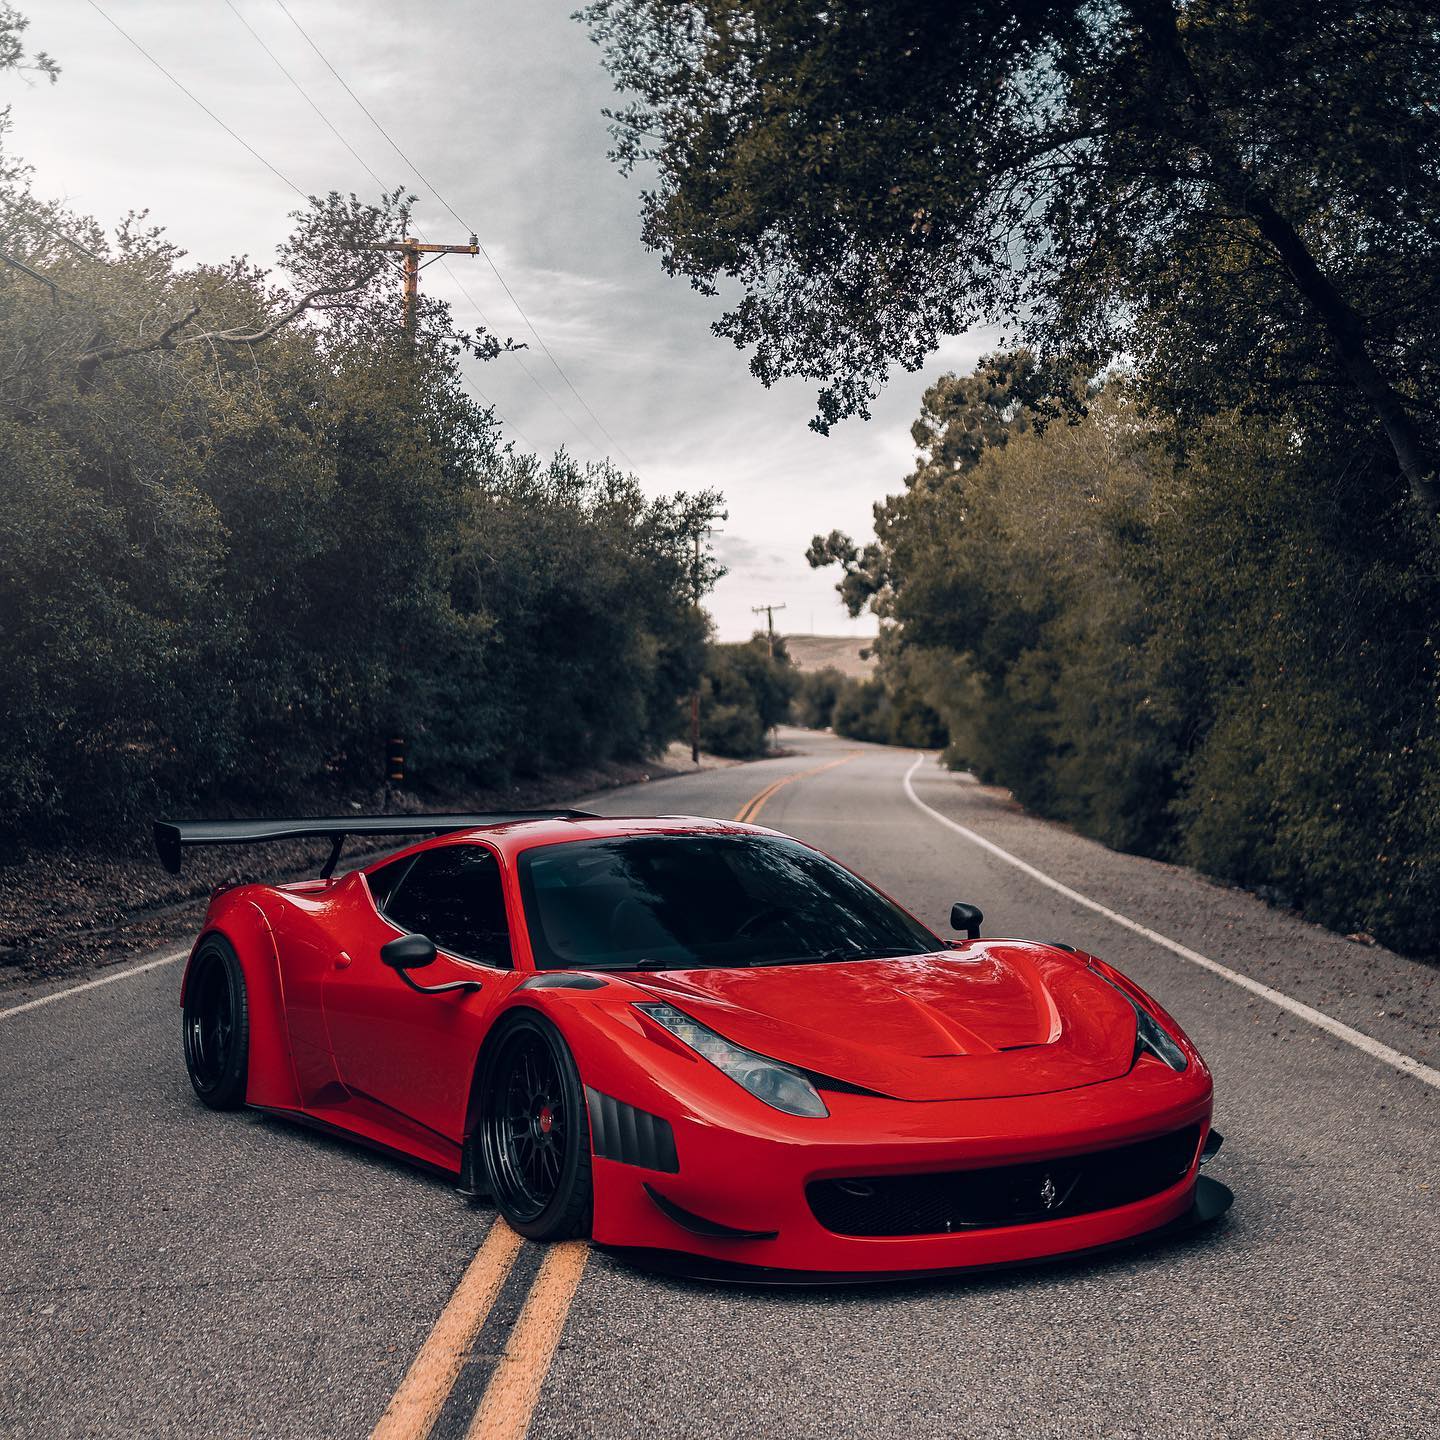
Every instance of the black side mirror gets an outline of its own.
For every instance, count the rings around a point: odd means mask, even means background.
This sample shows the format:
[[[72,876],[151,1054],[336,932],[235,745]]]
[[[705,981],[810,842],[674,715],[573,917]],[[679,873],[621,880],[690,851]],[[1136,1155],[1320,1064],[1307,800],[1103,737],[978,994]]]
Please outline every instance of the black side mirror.
[[[407,934],[392,940],[381,947],[380,956],[382,963],[391,968],[401,972],[430,965],[437,959],[437,951],[435,945],[427,936],[419,934]]]
[[[983,916],[982,911],[976,906],[963,902],[956,902],[952,907],[950,919],[951,928],[966,935],[971,940],[979,938]]]
[[[477,981],[459,981],[433,986],[420,986],[410,976],[408,970],[430,966],[437,958],[437,948],[429,937],[419,934],[407,934],[385,943],[379,952],[382,963],[395,970],[405,985],[418,993],[432,995],[456,992],[467,993],[480,990],[483,986]]]

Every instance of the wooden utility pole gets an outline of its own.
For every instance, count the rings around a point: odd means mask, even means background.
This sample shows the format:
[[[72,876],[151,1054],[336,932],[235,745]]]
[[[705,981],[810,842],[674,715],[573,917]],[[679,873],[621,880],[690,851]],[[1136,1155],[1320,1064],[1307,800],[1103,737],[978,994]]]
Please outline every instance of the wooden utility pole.
[[[383,242],[355,247],[402,255],[401,268],[403,280],[403,329],[407,340],[413,343],[416,336],[420,270],[448,254],[478,255],[479,251],[478,235],[472,234],[469,245],[451,245],[423,242],[417,237],[406,237],[402,240]],[[393,786],[403,785],[405,777],[405,737],[400,735],[389,738],[386,753],[386,780],[385,785],[386,809]],[[428,253],[434,257],[423,265],[419,257]]]
[[[691,738],[692,764],[698,766],[700,753],[700,691],[698,683],[691,696]],[[693,535],[694,545],[694,563],[692,571],[692,587],[694,591],[696,608],[699,608],[702,531],[697,527]]]
[[[775,658],[775,633],[773,621],[773,615],[775,611],[787,608],[785,604],[771,604],[752,607],[752,613],[758,614],[765,613],[767,617],[767,631],[771,658]]]
[[[694,553],[692,569],[692,585],[694,606],[699,610],[702,591],[702,537],[717,532],[714,526],[707,524],[697,524],[692,534]],[[691,739],[692,763],[698,766],[700,753],[700,690],[698,684],[691,696]],[[706,519],[727,518],[726,512],[712,512]]]
[[[475,255],[479,253],[478,236],[472,235],[469,245],[454,245],[427,243],[413,237],[359,247],[402,255],[403,294],[404,298],[403,327],[407,336],[413,339],[416,329],[420,270],[435,262],[434,258],[421,265],[421,254],[431,254],[437,259],[446,254],[462,254]]]

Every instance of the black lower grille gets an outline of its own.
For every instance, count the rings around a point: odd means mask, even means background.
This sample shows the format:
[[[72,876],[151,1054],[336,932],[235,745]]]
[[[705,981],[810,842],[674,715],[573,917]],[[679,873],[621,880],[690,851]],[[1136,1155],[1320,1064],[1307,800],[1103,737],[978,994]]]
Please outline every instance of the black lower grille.
[[[856,1236],[896,1236],[938,1234],[1043,1221],[1113,1208],[1157,1194],[1182,1179],[1195,1159],[1201,1128],[1197,1125],[1138,1143],[1049,1161],[934,1173],[839,1178],[814,1181],[807,1186],[807,1198],[818,1223],[834,1233]]]

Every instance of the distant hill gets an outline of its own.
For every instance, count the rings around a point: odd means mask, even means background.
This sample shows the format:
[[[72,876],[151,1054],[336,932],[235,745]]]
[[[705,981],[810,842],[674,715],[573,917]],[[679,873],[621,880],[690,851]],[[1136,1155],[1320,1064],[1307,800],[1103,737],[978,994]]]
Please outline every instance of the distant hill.
[[[817,670],[829,667],[837,669],[850,678],[862,680],[870,678],[875,674],[876,662],[873,652],[876,637],[806,635],[783,635],[785,647],[796,668],[802,670]],[[867,652],[866,658],[862,658],[862,652]]]

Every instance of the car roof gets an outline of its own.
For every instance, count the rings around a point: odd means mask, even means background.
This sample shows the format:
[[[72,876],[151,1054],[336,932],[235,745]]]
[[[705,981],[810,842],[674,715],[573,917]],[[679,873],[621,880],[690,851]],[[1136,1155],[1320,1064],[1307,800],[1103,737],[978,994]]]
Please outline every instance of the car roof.
[[[747,834],[774,834],[763,828],[713,818],[681,815],[554,818],[518,820],[447,833],[396,851],[361,868],[370,869],[393,858],[449,844],[486,841],[509,859],[530,848],[582,841],[645,835]]]

